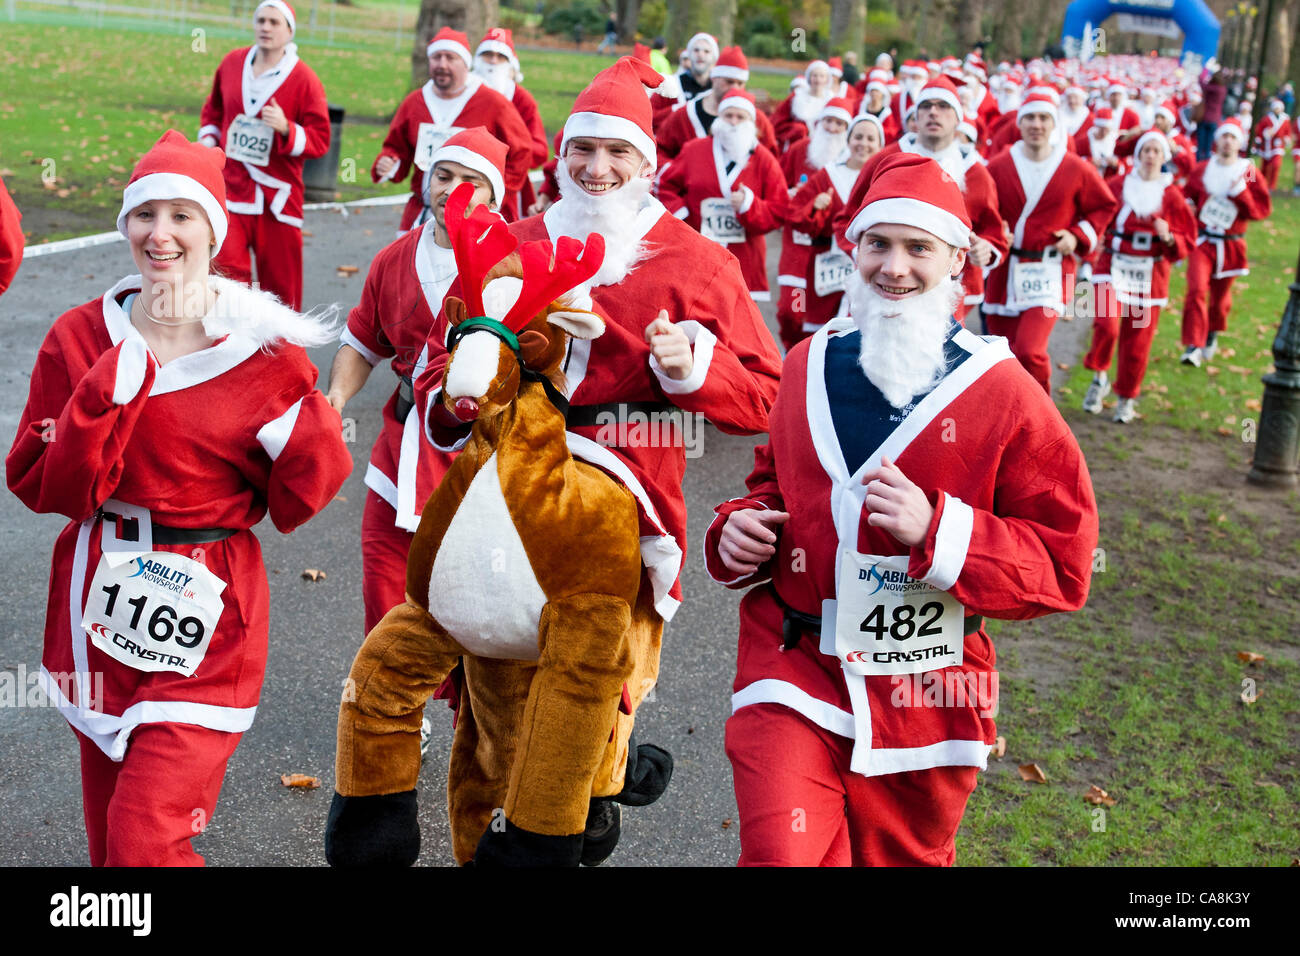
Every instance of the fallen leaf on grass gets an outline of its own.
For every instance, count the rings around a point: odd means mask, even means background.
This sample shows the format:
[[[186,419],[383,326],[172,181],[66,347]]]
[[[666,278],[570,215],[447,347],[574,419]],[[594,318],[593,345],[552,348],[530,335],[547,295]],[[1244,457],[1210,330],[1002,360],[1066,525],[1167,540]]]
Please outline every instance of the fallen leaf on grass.
[[[1006,754],[1006,737],[998,735],[991,751],[991,755],[996,759],[1000,759]]]
[[[1261,400],[1257,399],[1248,399],[1245,403],[1245,409],[1252,411],[1258,411],[1262,410]]]
[[[1216,430],[1217,434],[1222,436],[1229,437],[1235,434],[1233,430],[1225,426],[1219,426]]]
[[[1281,788],[1281,784],[1261,778],[1253,782],[1255,785],[1261,787]]]
[[[1219,374],[1220,370],[1217,366],[1207,366],[1205,369],[1205,373],[1210,376],[1216,376]]]
[[[1265,656],[1254,652],[1244,651],[1239,651],[1237,655],[1240,661],[1249,665],[1253,665],[1262,662],[1266,660]]]
[[[291,788],[314,789],[319,788],[321,785],[319,778],[299,773],[293,773],[289,774],[281,774],[280,779],[283,786]]]
[[[301,575],[304,580],[317,581],[325,580],[327,576],[325,572],[315,569],[305,569]]]
[[[1094,805],[1104,805],[1108,807],[1113,807],[1117,803],[1116,799],[1110,796],[1104,789],[1100,788],[1095,785],[1091,785],[1084,797],[1085,801]]]
[[[1023,781],[1045,784],[1047,781],[1045,774],[1039,766],[1035,763],[1020,765],[1018,769]]]

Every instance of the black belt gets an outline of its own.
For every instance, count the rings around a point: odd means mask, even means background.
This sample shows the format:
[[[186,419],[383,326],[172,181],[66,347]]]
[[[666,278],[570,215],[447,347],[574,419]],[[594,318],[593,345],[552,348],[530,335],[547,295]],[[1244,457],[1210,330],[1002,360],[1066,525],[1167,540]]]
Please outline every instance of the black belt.
[[[1112,231],[1108,234],[1113,238],[1117,238],[1123,241],[1133,242],[1140,236],[1144,236],[1151,237],[1153,245],[1156,240],[1156,234],[1153,232],[1126,232]]]
[[[802,612],[788,605],[779,595],[775,587],[769,583],[768,588],[774,599],[783,612],[783,625],[782,629],[783,649],[790,650],[796,646],[804,633],[811,633],[820,636],[822,627],[822,617]],[[984,618],[980,615],[966,615],[964,619],[964,634],[976,633],[983,625]]]
[[[665,402],[648,401],[610,402],[569,406],[566,423],[567,428],[588,427],[597,427],[609,424],[627,424],[631,414],[641,414],[653,422],[655,414],[661,416],[658,420],[662,421],[667,418],[680,428],[684,428],[684,411],[678,407]],[[599,421],[601,415],[612,416],[612,421]]]
[[[395,414],[398,421],[404,423],[414,405],[413,382],[410,376],[400,375],[395,408]]]
[[[199,544],[219,542],[233,536],[240,529],[228,528],[182,528],[151,522],[151,535],[153,544]],[[140,537],[136,519],[120,515],[100,508],[95,516],[105,520],[113,520],[116,524],[116,537],[122,541],[139,541]]]
[[[1032,250],[1028,250],[1013,248],[1009,252],[1019,259],[1027,261],[1042,261],[1044,258],[1053,257],[1060,254],[1055,249]]]
[[[1217,233],[1205,230],[1199,230],[1199,237],[1220,240],[1241,240],[1245,238],[1245,232],[1241,232],[1233,234],[1229,234]]]

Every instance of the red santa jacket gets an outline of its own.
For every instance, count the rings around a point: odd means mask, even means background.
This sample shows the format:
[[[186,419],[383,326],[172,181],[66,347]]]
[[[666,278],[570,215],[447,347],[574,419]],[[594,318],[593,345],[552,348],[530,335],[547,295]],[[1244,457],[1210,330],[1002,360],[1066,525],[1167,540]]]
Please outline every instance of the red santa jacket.
[[[708,128],[700,114],[703,110],[702,99],[708,94],[702,94],[678,109],[673,110],[656,129],[656,144],[661,167],[669,160],[676,158],[684,145],[692,140],[708,136],[716,116],[708,117]],[[772,122],[760,109],[756,114],[756,129],[759,143],[775,155],[779,155],[777,142]]]
[[[1296,137],[1292,121],[1285,113],[1279,115],[1270,113],[1264,116],[1257,125],[1254,134],[1254,146],[1256,153],[1266,160],[1284,156],[1291,142]]]
[[[1099,238],[1119,206],[1092,164],[1059,146],[1038,170],[1047,173],[1046,180],[1027,196],[1020,169],[1032,170],[1033,166],[1025,157],[1023,143],[1018,143],[990,162],[987,168],[996,187],[999,213],[1013,235],[1009,258],[992,270],[986,278],[984,311],[998,315],[1017,315],[1027,307],[1017,303],[1010,289],[1010,273],[1020,261],[1031,262],[1044,260],[1044,253],[1058,241],[1055,231],[1068,230],[1077,240],[1075,256],[1085,258],[1097,249]],[[1047,307],[1064,314],[1076,269],[1074,256],[1060,257],[1063,301],[1058,305]]]
[[[540,109],[534,96],[518,84],[514,84],[511,101],[532,137],[532,148],[529,169],[541,168],[548,162],[549,147],[540,113]],[[537,201],[537,192],[530,177],[526,175],[517,199],[518,212],[514,218],[525,218],[527,209]]]
[[[158,367],[119,300],[140,288],[140,276],[130,276],[103,296],[60,316],[48,333],[33,370],[28,401],[6,463],[8,487],[34,512],[63,514],[71,520],[57,540],[52,563],[43,663],[45,688],[66,718],[115,760],[121,760],[133,728],[144,722],[173,721],[238,733],[251,725],[261,689],[267,654],[269,604],[266,573],[252,528],[268,513],[277,529],[287,533],[328,505],[351,469],[351,457],[341,438],[339,417],[315,386],[318,373],[301,347],[280,344],[265,352],[259,339],[234,331],[212,346]],[[205,657],[190,677],[173,671],[146,672],[118,662],[89,641],[81,619],[101,554],[101,521],[96,512],[110,499],[149,509],[153,523],[176,528],[236,528],[232,537],[203,545],[154,543],[153,549],[199,560],[227,585],[221,594],[222,610]],[[214,280],[224,311],[251,324],[283,307],[237,283]],[[74,673],[102,676],[102,688],[56,679]]]
[[[746,285],[756,301],[770,301],[767,277],[765,235],[783,222],[788,196],[777,160],[767,149],[759,144],[743,164],[738,162],[728,174],[720,145],[711,137],[687,143],[659,180],[658,196],[671,214],[703,233],[702,206],[710,199],[727,199],[733,191],[745,192],[745,200],[733,214],[743,228],[743,241],[729,243],[725,248],[739,260]]]
[[[844,208],[856,181],[857,172],[842,164],[833,163],[815,172],[801,185],[790,203],[786,229],[791,235],[790,246],[783,246],[779,282],[792,288],[804,290],[802,314],[797,315],[802,333],[813,333],[839,312],[843,292],[818,296],[816,278],[818,258],[834,249],[833,224]],[[829,205],[819,210],[814,207],[817,197],[827,191],[831,193]],[[808,238],[806,243],[800,242],[799,235]]]
[[[1198,253],[1213,256],[1215,262],[1213,275],[1215,279],[1249,274],[1245,236],[1247,222],[1267,218],[1271,213],[1271,199],[1266,182],[1248,159],[1240,158],[1225,168],[1214,156],[1198,164],[1189,179],[1185,193],[1195,210],[1199,232],[1196,243]],[[1216,164],[1216,170],[1209,171],[1209,164]]]
[[[1166,305],[1171,264],[1186,258],[1195,243],[1197,229],[1185,197],[1170,174],[1161,174],[1157,180],[1146,181],[1136,172],[1107,179],[1106,185],[1121,207],[1108,227],[1098,264],[1093,273],[1092,282],[1113,284],[1119,302],[1147,306]],[[1123,277],[1116,283],[1112,278],[1113,260],[1115,255],[1151,260],[1150,290],[1144,295],[1133,291],[1137,286]],[[1156,234],[1155,221],[1165,219],[1173,238],[1173,243],[1164,243]],[[1159,205],[1155,210],[1140,214],[1134,209],[1133,202],[1147,211],[1153,195],[1159,195]]]
[[[329,149],[330,137],[328,106],[323,86],[315,73],[288,48],[276,68],[279,78],[261,100],[254,101],[251,86],[255,46],[227,53],[217,68],[209,97],[202,108],[199,137],[213,136],[224,149],[228,147],[227,136],[230,126],[240,114],[256,119],[273,97],[291,126],[285,135],[275,134],[266,166],[228,160],[223,169],[229,212],[258,216],[268,208],[278,221],[301,228],[303,200],[302,166],[305,159],[319,157]]]
[[[808,137],[818,115],[829,99],[813,100],[805,94],[801,96],[800,91],[795,91],[780,103],[772,113],[771,120],[780,149],[784,151],[800,140]],[[800,104],[800,108],[806,114],[801,117],[795,111],[796,98]]]
[[[382,411],[382,428],[373,446],[364,483],[394,508],[397,526],[413,533],[418,526],[423,507],[449,467],[452,459],[423,441],[419,415],[414,409],[412,385],[428,365],[427,342],[442,307],[442,300],[458,272],[452,251],[435,246],[432,223],[428,222],[397,239],[378,253],[370,266],[360,303],[351,311],[340,341],[357,350],[373,367],[388,358],[399,383]],[[399,419],[399,405],[404,406],[405,414]]]
[[[22,261],[24,246],[24,238],[21,226],[21,214],[8,192],[2,180],[0,180],[0,294],[7,290]]]
[[[782,243],[778,269],[778,285],[781,290],[781,300],[779,308],[783,311],[791,305],[785,289],[806,289],[806,275],[810,257],[825,250],[825,243],[816,241],[807,233],[793,226],[788,216],[782,227]],[[807,164],[806,158],[809,139],[804,139],[795,143],[780,156],[779,164],[789,195],[806,184],[817,171]],[[812,251],[816,245],[816,254]]]
[[[594,340],[571,340],[565,370],[571,410],[598,405],[617,413],[622,403],[663,403],[686,411],[685,425],[693,431],[700,415],[729,435],[764,432],[781,371],[781,360],[769,331],[746,291],[735,257],[673,217],[657,200],[650,199],[629,227],[629,234],[645,241],[649,258],[638,263],[620,282],[591,289],[594,308],[606,321],[606,331]],[[653,586],[656,609],[665,620],[671,619],[681,601],[680,576],[686,545],[686,508],[682,488],[688,444],[694,433],[682,435],[682,443],[638,440],[637,423],[622,414],[627,429],[606,425],[570,426],[569,447],[575,455],[596,464],[624,483],[637,499],[641,510],[642,558]],[[661,373],[652,357],[643,332],[662,308],[693,342],[694,367],[688,379],[676,381]],[[429,366],[415,385],[429,440],[446,451],[456,450],[458,443],[428,429],[427,407],[439,397],[446,360],[444,312],[429,340]],[[521,240],[556,240],[548,225],[551,210],[510,226]],[[448,294],[459,295],[456,282]]]
[[[723,504],[705,538],[706,566],[714,579],[734,589],[770,580],[743,598],[733,710],[759,703],[781,703],[837,735],[855,740],[851,769],[869,776],[954,765],[983,767],[995,736],[996,656],[979,616],[1020,620],[1084,606],[1099,522],[1090,479],[1079,447],[1052,402],[1015,361],[1003,339],[986,340],[960,328],[948,343],[955,365],[935,389],[902,411],[876,401],[883,440],[856,469],[846,459],[829,395],[856,384],[842,377],[857,375],[861,390],[874,389],[856,366],[859,333],[849,320],[834,320],[788,354],[767,443],[757,449],[746,496]],[[782,614],[772,592],[797,612],[830,619],[826,601],[837,598],[837,572],[845,550],[867,555],[906,556],[908,575],[954,597],[966,611],[963,661],[938,672],[859,677],[848,674],[832,647],[824,652],[815,633],[804,633],[792,649],[783,651]],[[923,490],[935,511],[924,542],[910,549],[868,522],[862,475],[887,456]],[[750,576],[735,578],[722,563],[717,548],[726,515],[745,508],[784,510],[791,516],[778,532],[777,553]],[[958,682],[974,691],[925,705],[913,689],[937,678],[941,687]],[[826,361],[832,347],[848,359],[832,365]]]
[[[509,101],[471,73],[464,91],[453,100],[443,100],[435,94],[432,79],[420,89],[409,93],[396,112],[380,152],[372,165],[372,181],[380,182],[377,166],[380,159],[386,156],[398,160],[398,168],[389,178],[400,183],[412,170],[421,125],[432,124],[438,133],[451,134],[467,128],[483,126],[508,148],[504,181],[506,195],[499,204],[502,215],[509,221],[518,207],[517,195],[525,183],[534,148],[532,135],[517,111]],[[423,207],[429,172],[417,169],[411,179],[412,196],[406,205],[400,229],[409,229]]]

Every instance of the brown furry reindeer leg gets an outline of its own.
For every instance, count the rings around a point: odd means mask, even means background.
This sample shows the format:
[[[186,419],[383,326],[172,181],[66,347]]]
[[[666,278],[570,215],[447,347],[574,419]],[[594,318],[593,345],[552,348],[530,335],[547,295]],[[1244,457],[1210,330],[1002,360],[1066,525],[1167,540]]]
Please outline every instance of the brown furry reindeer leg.
[[[419,855],[419,834],[416,812],[416,788],[420,766],[420,726],[425,703],[464,653],[425,610],[409,600],[391,610],[368,635],[352,665],[338,719],[335,793],[326,828],[326,857],[335,866],[382,865],[411,865]]]

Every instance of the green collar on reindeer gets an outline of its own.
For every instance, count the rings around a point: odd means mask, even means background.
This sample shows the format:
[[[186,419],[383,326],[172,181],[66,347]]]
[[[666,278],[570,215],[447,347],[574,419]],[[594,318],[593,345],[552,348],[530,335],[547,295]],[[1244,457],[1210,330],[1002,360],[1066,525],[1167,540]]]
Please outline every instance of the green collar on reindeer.
[[[449,351],[453,348],[457,340],[470,332],[481,329],[489,332],[499,337],[517,356],[519,352],[519,344],[517,335],[501,322],[488,316],[477,316],[465,320],[451,329],[447,346]]]

